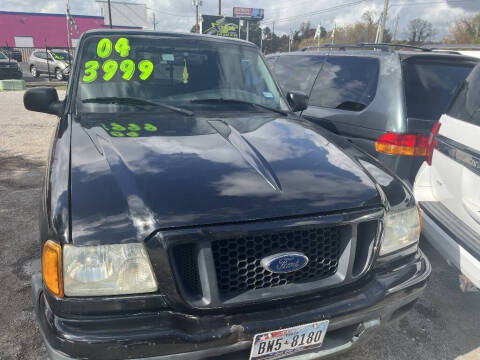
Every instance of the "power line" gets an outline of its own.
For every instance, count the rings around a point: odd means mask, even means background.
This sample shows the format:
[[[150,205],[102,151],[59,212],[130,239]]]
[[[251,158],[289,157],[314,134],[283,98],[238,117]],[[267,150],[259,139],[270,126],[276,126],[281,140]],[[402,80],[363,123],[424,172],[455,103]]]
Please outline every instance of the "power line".
[[[393,3],[389,6],[399,6],[404,5],[411,6],[422,5],[441,4],[457,3],[468,2],[477,1],[475,0],[447,0],[446,2],[444,1],[437,1],[417,2],[409,2],[397,3]]]
[[[195,18],[195,15],[185,15],[175,14],[159,10],[155,9],[154,8],[155,12],[156,12],[164,14],[171,16],[186,18]]]
[[[280,22],[282,22],[295,19],[304,17],[310,15],[316,15],[324,13],[341,9],[346,7],[359,5],[360,4],[365,2],[368,0],[358,0],[356,1],[342,4],[338,5],[328,8],[326,8],[311,12],[307,13],[299,14],[294,16],[277,19],[268,19],[264,21],[266,22],[270,22],[274,20]]]
[[[263,21],[263,23],[272,23],[273,21],[280,22],[286,22],[294,20],[308,16],[312,16],[322,14],[328,12],[339,10],[347,7],[359,5],[368,1],[369,0],[357,0],[357,1],[341,4],[335,6],[314,11],[300,14],[288,17],[278,19],[274,18],[268,19]],[[414,2],[407,2],[393,3],[388,7],[397,6],[410,6],[423,5],[440,4],[457,3],[477,1],[478,0],[447,0],[447,2],[436,0],[438,1]]]
[[[300,1],[296,1],[294,5],[293,6],[291,5],[279,7],[275,7],[268,9],[273,12],[274,11],[282,10],[287,9],[298,8],[298,4],[310,2],[311,4],[312,0],[302,0]]]

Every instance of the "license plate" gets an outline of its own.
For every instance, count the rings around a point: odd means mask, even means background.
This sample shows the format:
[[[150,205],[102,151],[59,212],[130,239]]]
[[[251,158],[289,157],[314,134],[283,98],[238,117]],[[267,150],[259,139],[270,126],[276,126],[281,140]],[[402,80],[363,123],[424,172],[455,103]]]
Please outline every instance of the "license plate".
[[[265,333],[258,334],[254,336],[250,356],[250,360],[267,360],[276,359],[297,352],[319,347],[322,345],[327,329],[329,321],[327,320],[312,323],[289,328]]]

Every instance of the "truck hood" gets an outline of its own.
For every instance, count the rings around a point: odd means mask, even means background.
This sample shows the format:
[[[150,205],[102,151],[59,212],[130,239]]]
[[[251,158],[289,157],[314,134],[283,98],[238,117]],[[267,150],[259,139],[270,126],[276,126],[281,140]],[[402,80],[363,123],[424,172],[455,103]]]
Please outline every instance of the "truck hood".
[[[315,214],[381,205],[382,201],[375,184],[355,159],[348,156],[328,139],[328,135],[313,130],[304,122],[296,118],[280,117],[267,113],[249,113],[233,113],[220,118],[214,116],[188,117],[172,113],[159,115],[148,113],[138,113],[125,115],[95,114],[74,119],[72,126],[71,153],[71,213],[73,242],[77,244],[98,244],[141,241],[156,230],[190,226],[207,225]]]

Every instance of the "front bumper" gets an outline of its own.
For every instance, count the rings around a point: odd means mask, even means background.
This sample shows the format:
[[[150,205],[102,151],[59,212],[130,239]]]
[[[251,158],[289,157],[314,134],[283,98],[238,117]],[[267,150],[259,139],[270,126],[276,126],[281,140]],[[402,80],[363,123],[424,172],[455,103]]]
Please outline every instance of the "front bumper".
[[[247,358],[253,336],[258,333],[328,319],[330,323],[322,348],[293,356],[288,359],[315,359],[346,351],[365,338],[367,334],[389,321],[394,320],[405,314],[422,293],[431,270],[429,260],[420,252],[407,263],[398,263],[387,268],[378,268],[370,280],[355,290],[325,298],[312,296],[314,300],[302,303],[268,307],[268,303],[260,310],[230,314],[211,314],[195,315],[166,311],[120,316],[86,316],[71,318],[62,318],[53,313],[46,300],[40,273],[31,277],[36,312],[42,334],[51,358],[64,360],[73,358],[92,359],[142,359],[175,360],[200,359],[244,351]]]

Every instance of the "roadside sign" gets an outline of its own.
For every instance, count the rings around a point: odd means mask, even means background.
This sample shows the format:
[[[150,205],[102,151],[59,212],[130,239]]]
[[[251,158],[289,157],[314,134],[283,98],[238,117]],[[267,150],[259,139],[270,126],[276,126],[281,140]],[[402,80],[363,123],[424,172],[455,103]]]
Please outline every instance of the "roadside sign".
[[[244,20],[251,20],[256,21],[263,20],[264,18],[264,9],[254,8],[233,7],[233,16]]]
[[[212,15],[202,15],[202,33],[207,34],[233,38],[239,38],[239,24],[240,22],[238,18],[218,16]]]

